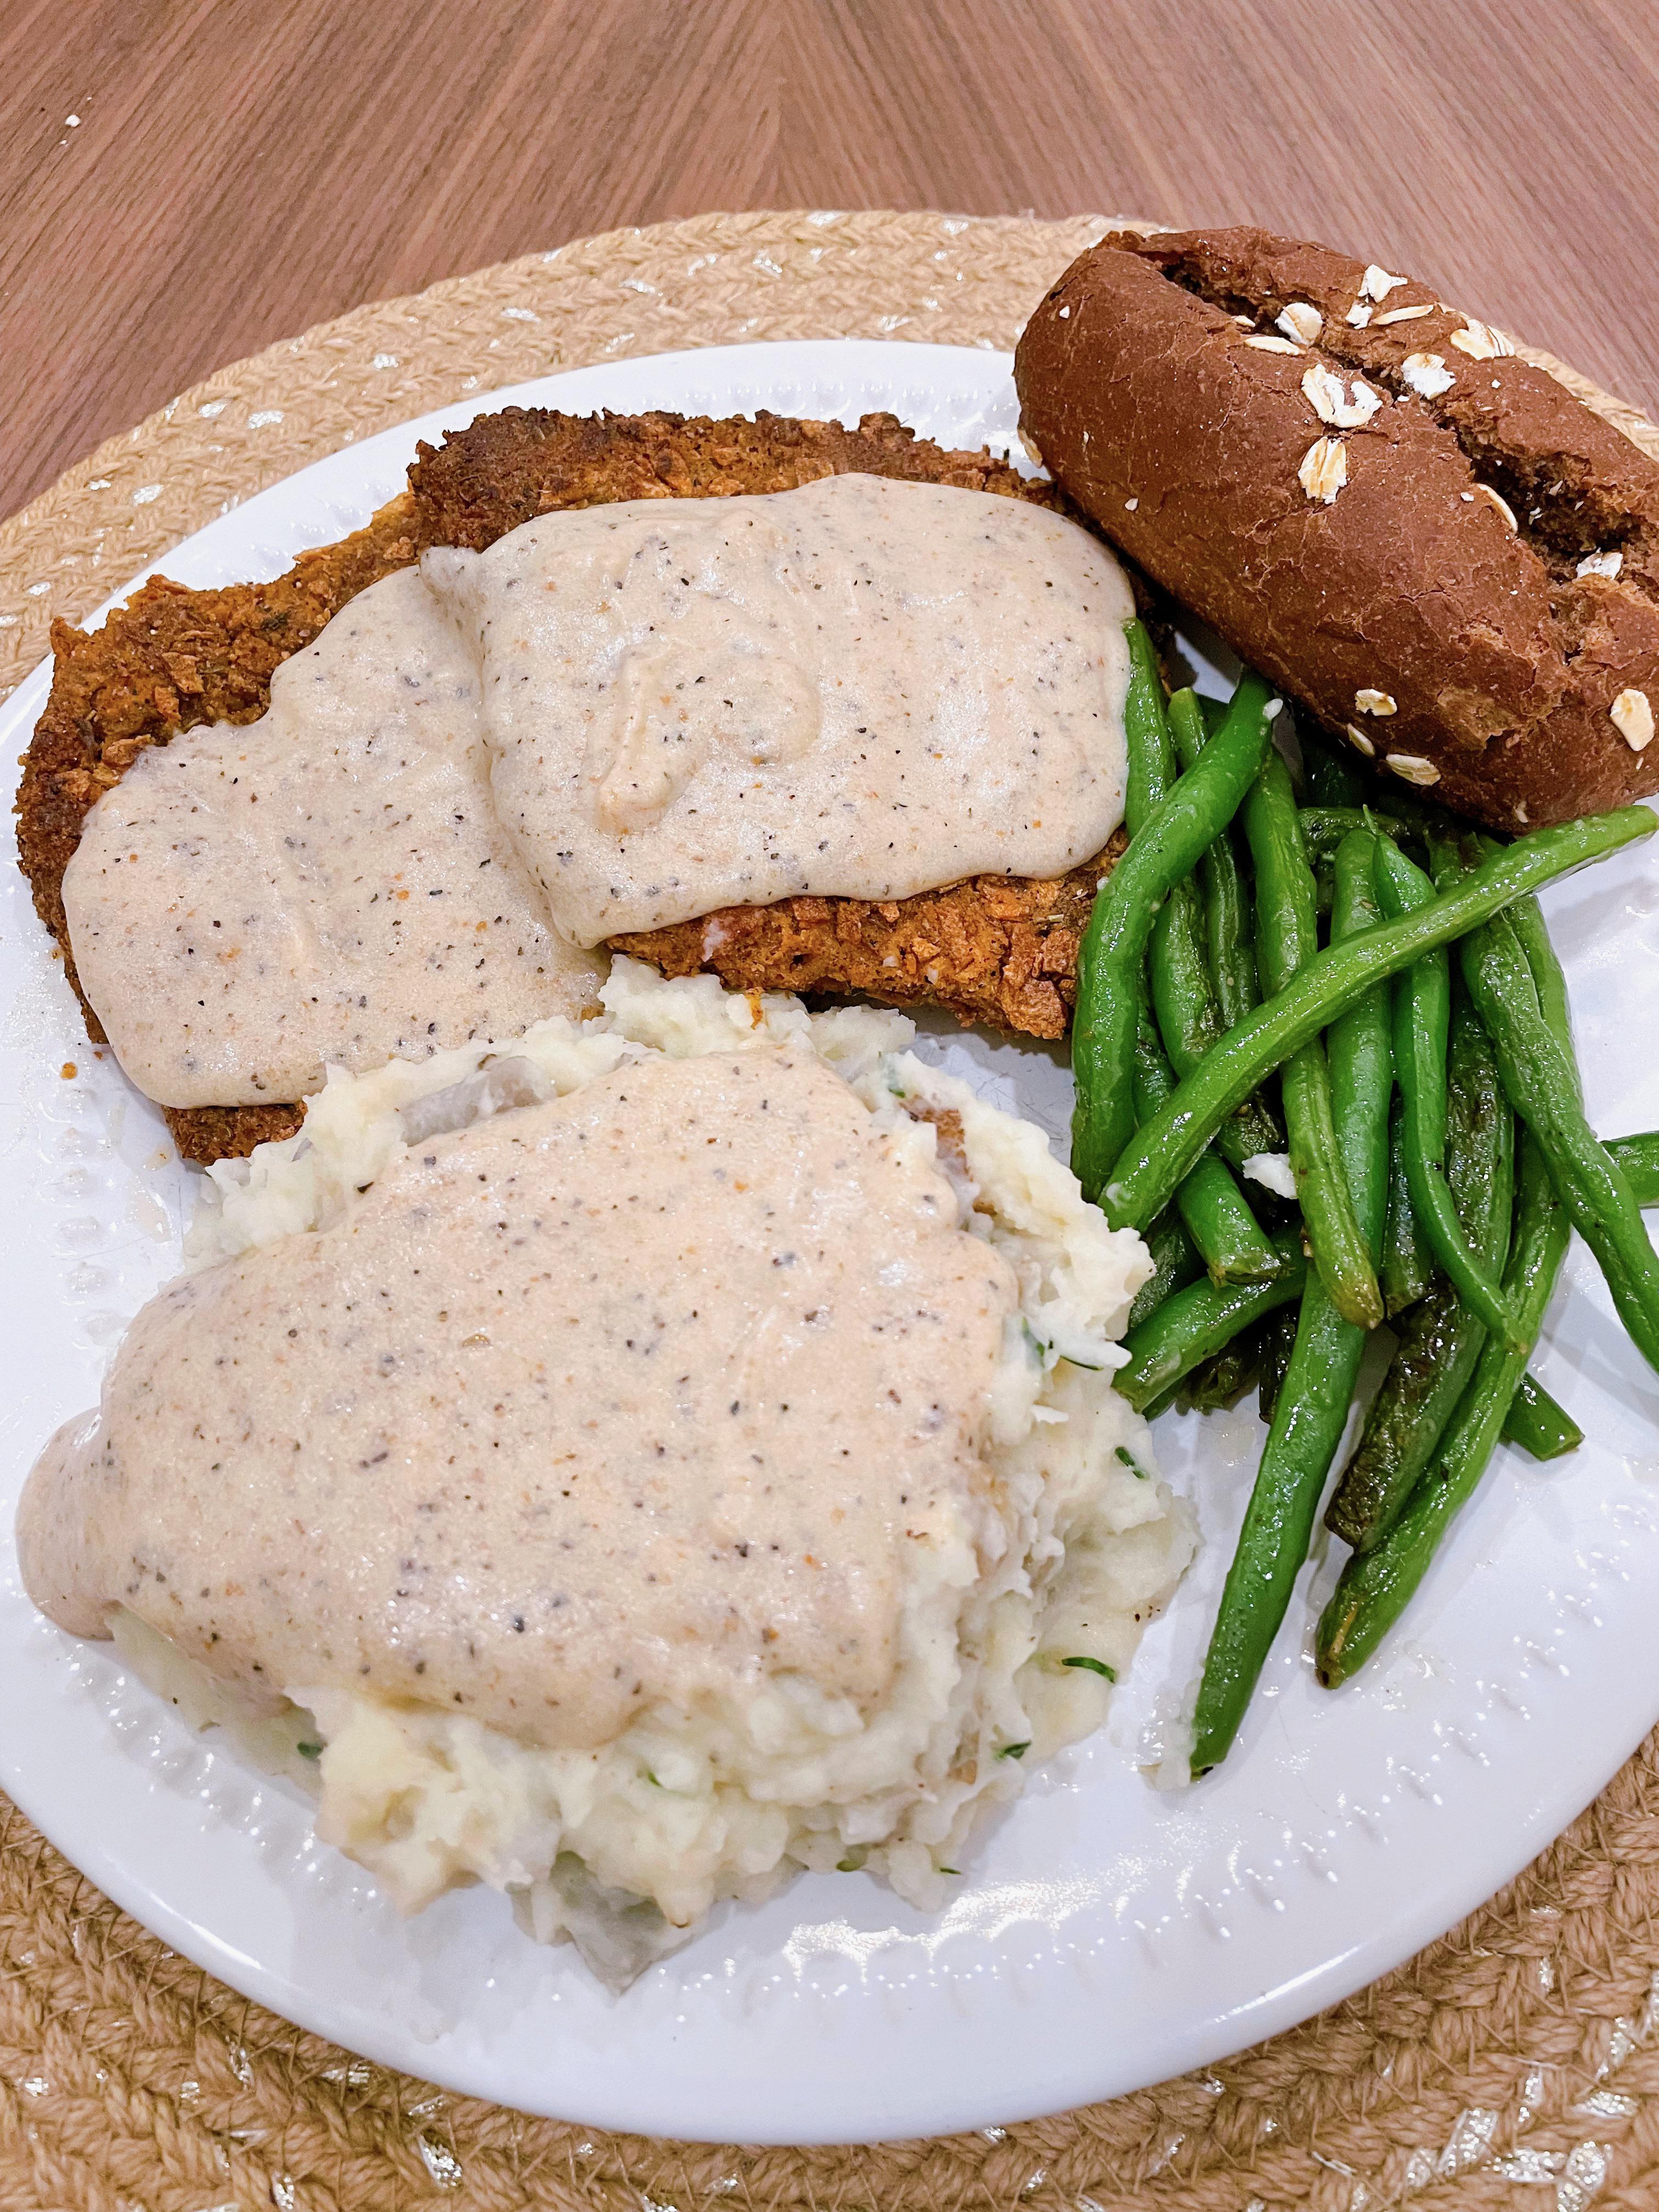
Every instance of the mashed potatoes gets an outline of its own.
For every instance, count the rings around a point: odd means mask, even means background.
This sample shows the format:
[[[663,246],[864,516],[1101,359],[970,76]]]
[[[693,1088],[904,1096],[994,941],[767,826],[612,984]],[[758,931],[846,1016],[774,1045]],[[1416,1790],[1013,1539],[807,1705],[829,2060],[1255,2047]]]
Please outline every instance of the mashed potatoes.
[[[617,962],[597,1021],[547,1021],[515,1041],[330,1080],[298,1138],[212,1170],[216,1196],[193,1235],[203,1272],[147,1309],[106,1391],[101,1432],[56,1443],[32,1480],[20,1526],[30,1589],[64,1624],[91,1633],[118,1601],[128,1655],[187,1710],[206,1671],[220,1720],[235,1710],[288,1728],[319,1783],[319,1832],[367,1866],[408,1911],[470,1878],[511,1893],[538,1936],[571,1936],[598,1972],[618,1985],[693,1929],[718,1899],[760,1899],[799,1869],[868,1868],[924,1910],[945,1902],[977,1819],[1046,1756],[1097,1726],[1146,1617],[1167,1597],[1192,1550],[1189,1518],[1153,1476],[1146,1430],[1109,1383],[1127,1304],[1148,1267],[1139,1238],[1108,1230],[1037,1132],[912,1056],[904,1018],[856,1007],[812,1017],[789,998],[754,1000]],[[492,1468],[532,1516],[483,1544],[485,1486],[450,1492],[420,1469],[447,1534],[431,1558],[399,1525],[379,1584],[380,1533],[353,1524],[349,1603],[328,1584],[325,1542],[240,1636],[224,1609],[157,1586],[120,1522],[144,1435],[169,1436],[155,1389],[263,1271],[301,1261],[311,1301],[368,1325],[350,1419],[372,1402],[395,1470],[402,1447],[392,1406],[428,1396],[427,1462],[459,1420],[478,1441],[464,1352],[448,1357],[428,1307],[418,1346],[398,1336],[377,1260],[390,1220],[441,1320],[492,1360],[512,1334],[483,1298],[563,1297],[559,1326],[606,1350],[603,1386],[535,1397],[546,1449],[526,1449],[508,1386],[493,1380]],[[204,1363],[167,1458],[175,1482],[195,1431],[244,1419],[251,1463],[276,1471],[227,1522],[248,1554],[289,1508],[286,1422],[307,1438],[288,1400],[317,1382],[298,1319],[270,1346],[301,1339],[278,1412],[258,1414]],[[709,1392],[685,1350],[715,1314],[725,1337]],[[636,1130],[676,1164],[661,1186],[638,1184],[630,1148]],[[617,1233],[629,1240],[591,1290],[574,1279],[583,1255]],[[331,1482],[371,1495],[379,1475],[335,1454]],[[550,1528],[562,1533],[532,1584],[519,1571]],[[470,1255],[514,1248],[499,1280]],[[728,1176],[716,1216],[696,1177]],[[101,1533],[75,1506],[100,1485]],[[433,1288],[430,1252],[459,1255]],[[441,1214],[449,1244],[420,1242]]]

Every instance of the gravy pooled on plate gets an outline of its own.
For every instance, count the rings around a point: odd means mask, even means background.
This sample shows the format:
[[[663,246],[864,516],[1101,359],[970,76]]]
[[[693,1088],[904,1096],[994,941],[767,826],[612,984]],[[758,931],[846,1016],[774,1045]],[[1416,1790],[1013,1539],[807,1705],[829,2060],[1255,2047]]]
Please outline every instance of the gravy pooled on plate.
[[[1111,553],[1077,525],[1032,502],[966,489],[848,473],[783,493],[725,498],[643,500],[549,514],[521,526],[482,554],[440,547],[423,556],[423,573],[476,633],[483,654],[483,717],[500,817],[542,886],[556,927],[580,945],[687,921],[730,904],[765,905],[795,894],[894,901],[979,873],[1053,878],[1099,852],[1121,819],[1130,591]]]

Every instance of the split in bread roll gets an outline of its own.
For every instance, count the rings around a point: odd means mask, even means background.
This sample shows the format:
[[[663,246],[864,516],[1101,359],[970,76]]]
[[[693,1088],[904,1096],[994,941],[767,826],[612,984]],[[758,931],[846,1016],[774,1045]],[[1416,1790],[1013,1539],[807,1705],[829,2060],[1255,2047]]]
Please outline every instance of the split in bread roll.
[[[1152,578],[1364,757],[1492,827],[1511,832],[1625,803],[1659,787],[1659,750],[1649,751],[1659,706],[1659,465],[1542,370],[1518,358],[1502,334],[1441,303],[1431,287],[1326,249],[1243,228],[1151,236],[1114,233],[1074,261],[1030,319],[1016,355],[1023,431],[1060,487]]]

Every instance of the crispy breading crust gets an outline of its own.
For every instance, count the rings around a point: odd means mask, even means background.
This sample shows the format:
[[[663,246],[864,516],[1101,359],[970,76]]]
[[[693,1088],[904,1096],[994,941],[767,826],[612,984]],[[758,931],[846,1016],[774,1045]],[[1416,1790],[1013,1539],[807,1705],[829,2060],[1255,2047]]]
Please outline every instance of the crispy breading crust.
[[[18,799],[20,860],[78,993],[62,903],[62,879],[88,811],[145,747],[204,721],[252,722],[265,710],[274,667],[310,642],[347,599],[437,544],[482,549],[541,512],[647,497],[722,496],[785,490],[846,471],[948,484],[1060,507],[1061,495],[987,455],[944,451],[883,413],[865,416],[858,428],[771,416],[721,420],[658,415],[582,417],[508,408],[419,451],[406,492],[350,538],[306,553],[275,582],[194,592],[156,578],[93,633],[53,624],[53,688],[28,754]],[[893,903],[800,898],[612,941],[675,975],[709,969],[733,988],[781,988],[945,1006],[963,1018],[1047,1037],[1066,1032],[1078,939],[1096,884],[1121,845],[1116,838],[1101,857],[1054,884],[986,877]],[[181,1155],[200,1162],[242,1154],[299,1127],[301,1108],[283,1104],[163,1110]],[[104,1034],[88,1005],[88,1033],[100,1042]]]
[[[766,908],[727,908],[689,922],[611,939],[612,949],[644,960],[672,977],[711,969],[735,990],[772,989],[831,995],[856,994],[896,1005],[923,1003],[945,1006],[963,1021],[1054,1040],[1066,1035],[1074,997],[1078,946],[1097,888],[1127,842],[1121,830],[1098,858],[1052,881],[983,876],[895,902],[795,896]]]
[[[866,414],[854,432],[838,423],[797,420],[759,411],[754,419],[690,420],[672,415],[569,416],[544,410],[510,408],[483,417],[434,449],[422,443],[409,474],[425,542],[481,550],[541,513],[642,498],[726,496],[793,489],[834,474],[862,472],[904,480],[949,484],[1058,506],[1064,504],[1052,484],[1031,483],[989,454],[948,451],[918,437],[890,414]]]

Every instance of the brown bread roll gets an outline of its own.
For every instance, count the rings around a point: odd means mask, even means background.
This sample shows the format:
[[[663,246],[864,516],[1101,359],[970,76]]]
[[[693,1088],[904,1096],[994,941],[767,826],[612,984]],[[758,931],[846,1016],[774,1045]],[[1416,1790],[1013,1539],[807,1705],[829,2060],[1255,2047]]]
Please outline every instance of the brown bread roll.
[[[1487,327],[1442,304],[1430,287],[1319,246],[1235,228],[1154,235],[1113,234],[1073,264],[1030,319],[1016,355],[1023,431],[1059,484],[1149,574],[1359,753],[1492,827],[1511,832],[1625,803],[1659,787],[1659,749],[1649,750],[1659,708],[1659,465]]]

